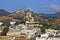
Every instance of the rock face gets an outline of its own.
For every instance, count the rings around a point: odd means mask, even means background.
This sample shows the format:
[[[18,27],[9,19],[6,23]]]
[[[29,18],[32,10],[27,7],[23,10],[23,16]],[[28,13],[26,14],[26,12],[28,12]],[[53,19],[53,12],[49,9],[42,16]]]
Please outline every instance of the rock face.
[[[28,13],[29,15],[28,16],[31,14],[35,19],[39,16],[31,10],[29,9],[20,9],[22,10],[18,10],[14,12],[10,15],[9,16],[14,18],[15,19],[22,20],[23,22],[25,17]]]

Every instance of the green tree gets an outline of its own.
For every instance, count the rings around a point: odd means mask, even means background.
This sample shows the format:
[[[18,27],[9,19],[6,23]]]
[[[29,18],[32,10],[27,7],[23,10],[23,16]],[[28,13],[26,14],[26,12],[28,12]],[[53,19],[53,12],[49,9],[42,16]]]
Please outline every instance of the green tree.
[[[9,31],[9,27],[5,27],[1,34],[1,36],[6,36],[8,31]]]
[[[42,33],[45,33],[45,29],[46,28],[42,27],[40,28]]]

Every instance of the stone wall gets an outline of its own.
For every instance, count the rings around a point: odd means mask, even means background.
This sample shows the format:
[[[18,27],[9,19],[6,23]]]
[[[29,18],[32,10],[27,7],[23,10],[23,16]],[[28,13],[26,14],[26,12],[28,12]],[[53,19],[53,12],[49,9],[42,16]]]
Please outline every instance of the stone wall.
[[[0,40],[9,40],[9,36],[0,36]]]
[[[0,36],[0,40],[10,40],[10,38],[14,38],[14,40],[30,40],[28,39],[27,39],[23,36]]]

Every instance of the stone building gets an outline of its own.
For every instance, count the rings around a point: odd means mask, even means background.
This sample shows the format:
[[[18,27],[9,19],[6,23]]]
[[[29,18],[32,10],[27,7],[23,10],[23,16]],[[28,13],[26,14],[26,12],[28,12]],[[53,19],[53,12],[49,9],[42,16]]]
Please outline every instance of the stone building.
[[[32,17],[32,13],[33,12],[29,11],[26,13],[25,20],[26,22],[24,23],[28,26],[39,26],[39,22],[37,20],[36,22],[33,16]]]

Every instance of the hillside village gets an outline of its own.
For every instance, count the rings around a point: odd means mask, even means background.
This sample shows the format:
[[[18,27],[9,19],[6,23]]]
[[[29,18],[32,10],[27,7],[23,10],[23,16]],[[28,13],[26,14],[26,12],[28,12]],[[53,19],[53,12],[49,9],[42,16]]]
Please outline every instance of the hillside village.
[[[12,13],[7,16],[0,16],[0,36],[2,36],[4,38],[5,36],[9,36],[8,37],[6,40],[8,40],[10,37],[10,40],[12,39],[12,36],[14,40],[20,40],[24,40],[25,37],[26,40],[30,40],[30,38],[33,38],[34,40],[34,38],[42,35],[45,35],[53,37],[54,36],[55,37],[59,37],[60,35],[60,17],[56,17],[55,15],[54,17],[48,16],[50,17],[46,16],[48,17],[41,15],[43,14],[37,14],[32,11],[29,9],[20,9],[22,10],[18,10]],[[4,40],[6,39],[2,39]],[[44,36],[44,37],[45,37],[46,36]],[[21,39],[19,39],[19,38],[20,38]],[[60,40],[60,39],[59,38],[59,40]]]

